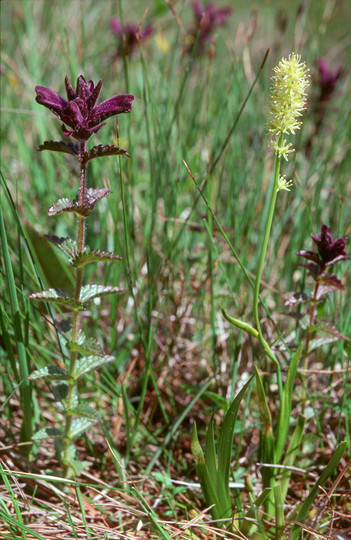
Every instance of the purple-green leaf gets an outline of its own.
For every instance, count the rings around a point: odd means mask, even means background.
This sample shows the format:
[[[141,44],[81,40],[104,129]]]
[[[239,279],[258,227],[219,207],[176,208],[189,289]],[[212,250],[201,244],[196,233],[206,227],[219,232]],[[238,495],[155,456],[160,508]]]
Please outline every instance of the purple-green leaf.
[[[131,157],[126,150],[122,148],[112,145],[101,145],[101,144],[93,147],[82,156],[82,163],[85,164],[89,161],[95,158],[109,156],[120,155],[124,155]]]
[[[55,202],[49,209],[47,213],[48,216],[52,216],[57,215],[63,212],[73,212],[80,216],[85,217],[89,215],[94,211],[94,207],[97,202],[104,197],[113,192],[105,188],[90,188],[86,190],[84,202],[82,205],[77,198],[73,202],[67,198],[62,198]]]
[[[84,252],[80,253],[74,258],[72,258],[72,264],[76,267],[82,267],[88,264],[93,262],[112,261],[120,260],[123,258],[118,255],[111,252],[100,250],[94,250],[90,252]]]
[[[296,293],[291,293],[286,299],[284,303],[284,306],[293,306],[310,301],[311,300],[309,296],[306,293],[302,292],[294,292]]]
[[[65,153],[70,154],[74,156],[78,159],[79,151],[79,146],[80,145],[69,142],[59,141],[45,141],[44,143],[39,146],[39,151],[47,150]]]

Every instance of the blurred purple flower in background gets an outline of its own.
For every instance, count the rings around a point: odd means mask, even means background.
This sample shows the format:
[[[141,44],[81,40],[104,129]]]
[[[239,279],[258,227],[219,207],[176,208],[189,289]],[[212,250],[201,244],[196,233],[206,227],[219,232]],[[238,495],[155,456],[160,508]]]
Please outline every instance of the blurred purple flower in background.
[[[68,101],[63,98],[57,93],[46,87],[40,86],[36,86],[36,101],[49,109],[64,122],[62,129],[65,136],[72,136],[80,141],[86,141],[104,125],[103,120],[115,115],[132,111],[132,102],[135,96],[128,94],[117,95],[96,106],[97,101],[99,97],[102,85],[102,80],[95,86],[92,80],[87,82],[81,74],[77,80],[76,90],[74,91],[67,77],[65,79],[65,83]],[[72,130],[66,129],[66,123]]]
[[[118,37],[118,54],[124,54],[127,56],[132,55],[138,46],[138,39],[143,40],[149,36],[153,33],[153,28],[151,24],[149,24],[143,29],[139,29],[139,25],[135,23],[128,23],[123,26],[121,22],[118,18],[114,17],[110,20],[110,26],[115,35]]]
[[[194,18],[194,23],[189,35],[192,37],[194,42],[197,36],[200,47],[211,39],[214,31],[217,27],[225,24],[232,11],[232,8],[228,6],[224,7],[217,7],[215,3],[211,2],[206,6],[197,0],[192,3]]]
[[[318,90],[315,100],[314,108],[316,117],[315,118],[315,131],[318,133],[323,122],[329,103],[332,99],[339,81],[344,71],[342,67],[334,71],[331,70],[325,58],[319,58],[317,66],[318,66],[318,73],[316,79]]]
[[[334,92],[338,82],[344,70],[341,68],[333,72],[330,68],[327,62],[323,57],[318,60],[319,88],[320,92],[319,99],[320,102],[330,101]]]

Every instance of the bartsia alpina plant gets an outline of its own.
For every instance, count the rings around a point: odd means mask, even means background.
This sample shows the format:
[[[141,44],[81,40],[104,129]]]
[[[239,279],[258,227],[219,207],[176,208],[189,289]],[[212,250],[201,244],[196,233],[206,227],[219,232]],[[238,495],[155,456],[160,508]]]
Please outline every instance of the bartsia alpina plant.
[[[317,348],[325,344],[337,341],[341,339],[347,339],[332,324],[325,321],[319,321],[316,317],[317,307],[322,305],[330,293],[336,290],[344,290],[345,287],[340,279],[334,274],[330,272],[331,267],[338,262],[349,260],[350,258],[346,252],[346,245],[347,235],[342,237],[333,239],[332,229],[323,223],[320,235],[314,235],[311,237],[317,247],[317,252],[308,250],[301,250],[295,254],[305,259],[309,262],[298,264],[305,268],[314,282],[314,287],[312,295],[305,292],[299,292],[289,295],[285,302],[284,306],[295,306],[299,304],[309,305],[309,314],[300,309],[298,314],[290,313],[299,323],[301,327],[306,333],[303,362],[303,367],[307,369],[307,360],[310,353]],[[314,341],[311,340],[312,334],[317,332],[322,336]]]
[[[71,154],[77,159],[79,166],[77,197],[72,201],[67,198],[60,199],[49,208],[48,215],[53,216],[63,213],[75,213],[78,222],[76,239],[53,236],[45,236],[66,255],[68,262],[75,270],[75,286],[72,292],[57,288],[31,294],[29,299],[53,303],[71,311],[71,316],[63,324],[55,321],[56,328],[63,336],[65,347],[64,369],[52,365],[41,368],[30,375],[30,379],[44,379],[51,382],[54,396],[64,417],[64,428],[47,427],[36,433],[34,439],[54,438],[57,458],[63,466],[63,476],[67,477],[79,474],[86,464],[77,457],[74,441],[89,429],[100,417],[98,412],[79,399],[78,380],[84,374],[112,361],[114,357],[106,354],[95,339],[86,337],[81,327],[80,313],[92,300],[124,291],[119,287],[93,284],[83,285],[83,270],[86,265],[95,262],[121,260],[120,256],[110,252],[99,250],[89,251],[85,241],[85,220],[94,210],[95,203],[112,192],[104,188],[87,188],[86,183],[86,167],[88,162],[99,157],[121,155],[128,156],[127,151],[114,145],[97,145],[88,150],[86,141],[104,125],[103,121],[110,117],[131,111],[134,96],[129,94],[117,95],[98,105],[97,104],[102,85],[102,80],[96,85],[79,75],[75,91],[66,76],[65,82],[67,95],[67,100],[49,88],[41,86],[36,87],[36,101],[50,110],[63,122],[62,129],[65,136],[75,138],[79,143],[60,141],[47,141],[39,147],[39,151],[48,150]]]

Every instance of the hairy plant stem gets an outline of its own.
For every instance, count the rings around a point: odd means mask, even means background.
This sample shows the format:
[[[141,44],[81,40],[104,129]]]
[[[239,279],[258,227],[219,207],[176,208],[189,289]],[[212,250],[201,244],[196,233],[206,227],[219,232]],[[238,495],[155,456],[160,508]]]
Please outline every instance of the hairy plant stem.
[[[257,270],[254,290],[253,307],[253,312],[256,328],[258,332],[258,338],[267,356],[275,363],[277,370],[277,380],[280,402],[282,399],[282,383],[280,363],[266,341],[264,340],[260,324],[258,309],[260,286],[264,263],[268,245],[274,213],[277,195],[281,160],[281,156],[277,152],[275,160],[275,164],[273,185],[270,204],[267,219],[265,226],[264,236]],[[278,142],[278,149],[283,144],[283,133],[281,133]]]
[[[76,393],[76,386],[75,373],[77,357],[77,350],[71,350],[70,358],[69,373],[71,377],[68,383],[67,404],[62,459],[64,465],[63,470],[63,475],[66,479],[69,475],[69,454],[72,441],[71,431],[72,421],[72,416],[71,411],[74,405],[74,401]],[[86,189],[85,185],[86,165],[82,163],[82,157],[86,150],[86,142],[80,143],[80,155],[79,153],[80,165],[79,204],[83,206],[85,201],[85,193]],[[83,252],[85,248],[85,216],[78,216],[77,248],[79,253]],[[72,341],[75,342],[77,341],[80,324],[80,310],[74,310],[72,320]],[[80,297],[83,279],[83,268],[76,268],[76,275],[75,292],[74,296],[75,300],[79,301]]]

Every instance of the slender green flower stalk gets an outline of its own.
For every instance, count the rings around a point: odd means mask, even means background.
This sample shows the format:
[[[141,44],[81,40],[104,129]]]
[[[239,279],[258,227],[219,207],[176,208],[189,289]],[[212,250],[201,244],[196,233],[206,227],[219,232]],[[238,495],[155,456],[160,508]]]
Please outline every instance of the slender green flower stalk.
[[[259,339],[269,357],[276,363],[278,370],[280,370],[279,363],[271,349],[267,349],[267,343],[264,341],[260,325],[258,309],[260,286],[262,274],[273,218],[277,195],[280,190],[288,190],[293,184],[280,174],[281,162],[282,157],[287,160],[289,153],[293,152],[292,144],[286,141],[285,134],[293,133],[301,127],[300,118],[305,107],[306,95],[306,89],[308,85],[308,76],[305,64],[301,62],[300,56],[293,53],[287,59],[283,58],[274,70],[270,97],[268,129],[272,134],[272,147],[275,152],[275,160],[273,184],[269,209],[265,229],[257,272],[254,291],[253,310],[255,325],[259,335]],[[280,376],[277,383],[281,386]]]

